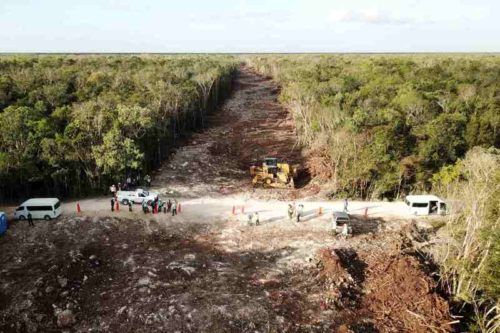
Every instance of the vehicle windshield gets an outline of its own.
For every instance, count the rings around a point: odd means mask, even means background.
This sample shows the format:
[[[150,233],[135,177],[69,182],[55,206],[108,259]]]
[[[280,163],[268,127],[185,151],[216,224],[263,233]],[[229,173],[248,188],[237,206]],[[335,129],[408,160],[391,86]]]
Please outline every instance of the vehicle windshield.
[[[143,191],[144,196],[148,196],[149,194],[149,192],[147,191]]]
[[[276,167],[277,165],[277,159],[273,159],[272,158],[268,159],[265,159],[265,163],[267,166]]]
[[[21,211],[25,209],[23,208],[25,207],[21,206],[17,208],[16,211]]]

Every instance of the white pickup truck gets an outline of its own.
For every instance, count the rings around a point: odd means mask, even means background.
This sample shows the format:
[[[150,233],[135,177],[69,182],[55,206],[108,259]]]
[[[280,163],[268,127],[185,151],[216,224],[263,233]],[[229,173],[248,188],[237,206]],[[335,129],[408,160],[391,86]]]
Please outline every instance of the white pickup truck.
[[[150,202],[155,200],[158,196],[158,193],[150,192],[140,189],[138,189],[134,191],[118,191],[117,193],[117,197],[118,201],[122,203],[124,205],[128,205],[129,201],[130,202],[134,204],[140,204],[144,202],[142,201],[146,201],[149,205]]]

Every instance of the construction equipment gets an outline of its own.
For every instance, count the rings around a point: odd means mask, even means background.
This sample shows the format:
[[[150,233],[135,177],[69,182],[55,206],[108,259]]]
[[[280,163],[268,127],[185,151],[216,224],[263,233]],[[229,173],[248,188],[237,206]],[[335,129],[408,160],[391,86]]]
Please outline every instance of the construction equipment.
[[[250,174],[252,178],[253,187],[260,186],[271,188],[294,188],[294,178],[297,172],[296,168],[292,167],[287,163],[278,163],[278,158],[266,158],[262,164],[262,166],[250,166]]]

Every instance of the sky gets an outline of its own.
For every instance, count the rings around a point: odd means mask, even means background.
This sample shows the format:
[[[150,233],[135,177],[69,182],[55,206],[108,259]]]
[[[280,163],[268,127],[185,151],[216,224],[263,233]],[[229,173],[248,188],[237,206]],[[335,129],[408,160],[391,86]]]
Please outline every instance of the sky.
[[[136,53],[157,52],[331,52],[500,52],[500,0],[275,0],[85,0],[0,0],[0,52],[132,52]]]

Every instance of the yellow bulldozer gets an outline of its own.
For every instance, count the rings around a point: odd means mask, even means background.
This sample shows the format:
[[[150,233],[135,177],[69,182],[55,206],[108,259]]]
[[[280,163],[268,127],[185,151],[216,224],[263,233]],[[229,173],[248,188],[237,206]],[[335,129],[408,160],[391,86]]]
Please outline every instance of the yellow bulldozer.
[[[294,177],[296,177],[297,170],[286,163],[278,163],[278,158],[266,158],[262,164],[262,166],[250,166],[250,174],[252,177],[252,182],[254,187],[261,186],[271,188],[294,188]]]

